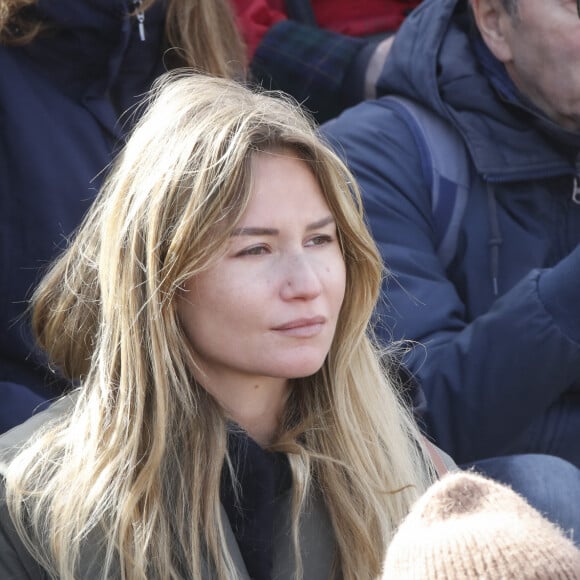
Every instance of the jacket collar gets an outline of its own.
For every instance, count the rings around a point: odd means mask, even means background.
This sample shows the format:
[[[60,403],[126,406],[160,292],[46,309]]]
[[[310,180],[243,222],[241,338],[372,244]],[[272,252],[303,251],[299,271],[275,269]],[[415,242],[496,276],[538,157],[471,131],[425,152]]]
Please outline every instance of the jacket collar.
[[[20,48],[28,66],[74,100],[81,102],[114,137],[120,137],[123,132],[117,121],[121,114],[134,105],[150,87],[155,77],[164,71],[161,58],[163,48],[165,5],[163,0],[156,2],[145,14],[145,42],[139,38],[136,19],[129,14],[135,9],[131,0],[40,0],[36,8],[38,17],[48,24],[48,29],[37,37],[32,43]]]

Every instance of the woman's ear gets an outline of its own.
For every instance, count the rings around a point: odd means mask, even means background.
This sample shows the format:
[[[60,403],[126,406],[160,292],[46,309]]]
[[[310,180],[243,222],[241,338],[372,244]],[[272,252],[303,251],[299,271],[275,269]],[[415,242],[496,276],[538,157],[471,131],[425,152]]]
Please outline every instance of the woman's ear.
[[[502,63],[507,64],[513,60],[513,56],[510,43],[511,33],[514,23],[514,16],[508,12],[501,0],[471,0],[474,17],[476,25],[485,43],[494,56]]]

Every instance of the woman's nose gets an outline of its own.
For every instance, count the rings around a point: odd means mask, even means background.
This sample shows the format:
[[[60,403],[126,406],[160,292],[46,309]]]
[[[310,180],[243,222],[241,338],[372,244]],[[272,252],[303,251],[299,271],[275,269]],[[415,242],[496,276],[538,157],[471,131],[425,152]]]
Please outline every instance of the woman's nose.
[[[322,285],[317,265],[310,260],[307,256],[301,255],[296,255],[288,259],[284,269],[284,274],[282,278],[281,297],[286,300],[290,300],[303,299],[304,300],[316,298],[322,292]]]

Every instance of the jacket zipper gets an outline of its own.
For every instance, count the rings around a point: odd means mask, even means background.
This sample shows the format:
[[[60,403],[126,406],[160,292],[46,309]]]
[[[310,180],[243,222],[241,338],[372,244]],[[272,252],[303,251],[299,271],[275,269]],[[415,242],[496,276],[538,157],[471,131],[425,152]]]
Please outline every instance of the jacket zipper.
[[[142,6],[143,0],[134,0],[133,4],[135,8],[135,15],[137,20],[138,26],[139,36],[141,41],[146,41],[145,28],[145,17],[143,9],[142,11]]]
[[[573,186],[572,199],[573,203],[580,205],[580,178],[577,174],[574,178],[573,182]]]
[[[574,176],[573,183],[572,200],[574,204],[580,205],[580,152],[576,158],[576,164],[575,162],[576,171],[576,175]]]

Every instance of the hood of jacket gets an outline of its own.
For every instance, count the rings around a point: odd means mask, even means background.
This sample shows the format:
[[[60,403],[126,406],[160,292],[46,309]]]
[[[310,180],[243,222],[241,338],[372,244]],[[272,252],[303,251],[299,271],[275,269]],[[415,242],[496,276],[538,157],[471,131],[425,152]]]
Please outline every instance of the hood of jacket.
[[[144,24],[145,40],[140,39],[137,20],[132,14],[139,3],[132,0],[38,0],[34,10],[37,17],[47,24],[47,28],[30,44],[14,49],[23,51],[22,56],[42,75],[46,75],[73,98],[82,100],[86,103],[104,98],[112,101],[118,112],[122,112],[135,103],[149,87],[152,79],[162,72],[161,56],[164,35],[165,1],[159,1],[146,11]]]
[[[397,34],[389,57],[378,81],[378,95],[395,93],[418,101],[450,121],[462,135],[478,172],[490,181],[501,182],[574,173],[574,162],[580,146],[580,135],[566,131],[552,122],[518,93],[501,64],[488,51],[476,30],[469,11],[467,0],[425,0],[407,19]],[[482,66],[482,61],[492,62],[491,68]]]

